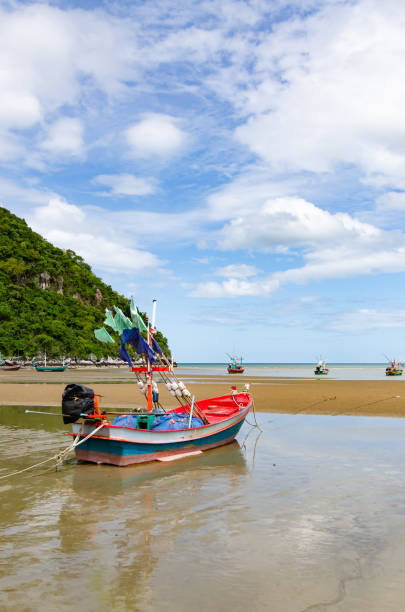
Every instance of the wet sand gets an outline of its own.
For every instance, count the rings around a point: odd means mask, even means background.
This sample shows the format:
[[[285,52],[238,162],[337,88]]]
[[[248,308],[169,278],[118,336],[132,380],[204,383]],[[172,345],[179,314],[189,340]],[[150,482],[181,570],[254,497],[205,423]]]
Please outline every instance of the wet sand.
[[[327,379],[303,379],[260,377],[254,377],[250,382],[256,410],[264,412],[295,414],[299,413],[306,414],[351,415],[400,417],[405,416],[405,390],[402,394],[402,385],[405,379],[400,378],[371,381],[350,381]],[[14,372],[10,374],[0,373],[0,405],[51,406],[60,406],[62,393],[66,385],[71,382],[76,382],[90,386],[98,394],[102,395],[101,402],[103,408],[128,409],[144,406],[144,399],[135,385],[128,370],[103,371],[97,370],[75,370],[59,374],[53,373],[46,375],[31,371]],[[190,381],[183,377],[191,392],[198,398],[214,397],[227,394],[232,383],[241,390],[247,379],[237,378],[193,375]],[[163,384],[159,384],[161,404],[168,407],[175,407],[178,403],[167,391]]]

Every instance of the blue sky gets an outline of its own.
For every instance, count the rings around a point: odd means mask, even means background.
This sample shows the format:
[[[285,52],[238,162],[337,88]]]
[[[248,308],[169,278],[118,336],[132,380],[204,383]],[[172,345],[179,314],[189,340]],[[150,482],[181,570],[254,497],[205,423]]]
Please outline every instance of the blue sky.
[[[134,298],[142,310],[149,310],[153,297],[158,299],[158,326],[166,333],[178,361],[223,361],[228,352],[242,354],[246,361],[315,361],[321,354],[330,361],[381,361],[384,355],[404,359],[405,183],[405,6],[399,1],[355,0],[232,1],[62,2],[0,2],[0,202],[55,245],[77,251],[112,288]]]

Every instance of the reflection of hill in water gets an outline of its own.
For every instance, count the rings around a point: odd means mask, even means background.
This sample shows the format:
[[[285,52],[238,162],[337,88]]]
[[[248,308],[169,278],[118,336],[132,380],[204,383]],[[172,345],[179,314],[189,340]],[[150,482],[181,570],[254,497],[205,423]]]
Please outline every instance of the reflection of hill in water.
[[[245,458],[238,442],[234,440],[231,444],[204,452],[200,455],[181,459],[172,462],[162,463],[157,461],[125,467],[80,463],[75,467],[72,486],[76,493],[84,493],[94,495],[102,494],[103,496],[118,494],[133,487],[150,484],[159,479],[182,474],[187,476],[187,472],[201,471],[197,479],[212,478],[211,470],[229,470],[229,474],[237,475],[246,473],[247,469]]]

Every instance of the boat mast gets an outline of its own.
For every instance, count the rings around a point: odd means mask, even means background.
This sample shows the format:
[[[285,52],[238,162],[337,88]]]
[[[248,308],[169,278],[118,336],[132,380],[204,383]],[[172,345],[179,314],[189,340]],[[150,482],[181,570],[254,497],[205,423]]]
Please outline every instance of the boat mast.
[[[148,377],[147,390],[147,406],[148,412],[152,412],[153,405],[152,396],[152,388],[153,372],[150,361],[151,360],[147,359],[148,363],[148,369],[147,373]],[[152,347],[152,335],[155,329],[156,315],[156,306],[157,302],[156,299],[153,299],[152,318],[152,325],[150,322],[149,317],[147,317],[147,341],[150,347]]]

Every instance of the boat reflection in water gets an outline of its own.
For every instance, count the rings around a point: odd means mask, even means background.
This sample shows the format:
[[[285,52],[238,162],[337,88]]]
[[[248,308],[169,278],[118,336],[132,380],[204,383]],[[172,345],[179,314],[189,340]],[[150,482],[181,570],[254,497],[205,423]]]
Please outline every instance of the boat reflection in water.
[[[212,450],[208,453],[190,457],[186,457],[173,463],[161,463],[153,462],[128,466],[123,469],[117,469],[117,466],[99,465],[79,462],[74,471],[73,482],[73,488],[77,494],[83,491],[85,495],[94,495],[99,493],[103,495],[113,495],[121,493],[126,490],[143,485],[153,486],[154,481],[176,475],[177,479],[181,475],[187,477],[187,473],[202,470],[202,476],[198,479],[212,478],[211,470],[221,470],[222,475],[226,469],[232,474],[232,478],[238,475],[246,474],[248,470],[244,454],[237,440],[229,444]]]
[[[80,581],[82,585],[92,585],[89,590],[102,605],[102,610],[146,610],[158,608],[158,591],[152,587],[155,572],[160,572],[161,564],[169,566],[183,558],[185,566],[176,579],[181,583],[190,579],[189,571],[197,559],[204,555],[204,541],[216,536],[207,525],[215,524],[217,528],[230,529],[229,509],[240,504],[240,485],[247,480],[248,468],[242,451],[237,441],[198,456],[187,457],[173,463],[151,463],[121,468],[114,466],[87,464],[78,464],[74,467],[71,492],[61,509],[57,529],[60,550],[57,556],[60,566],[56,571],[66,578],[61,585],[63,599],[67,598],[69,589],[75,584],[74,574],[78,571],[76,559],[81,558]],[[82,603],[91,604],[91,598],[85,594]]]

